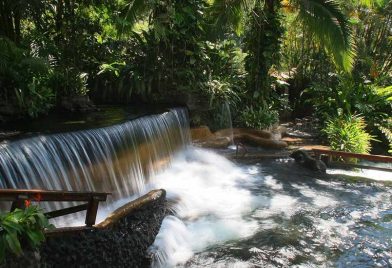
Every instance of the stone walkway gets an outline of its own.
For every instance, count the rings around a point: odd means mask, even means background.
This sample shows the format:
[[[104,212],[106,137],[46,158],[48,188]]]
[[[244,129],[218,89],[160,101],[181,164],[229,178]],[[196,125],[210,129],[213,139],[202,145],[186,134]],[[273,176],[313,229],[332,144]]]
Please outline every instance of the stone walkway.
[[[286,128],[286,131],[283,136],[282,140],[289,144],[289,150],[303,149],[304,150],[321,149],[325,149],[329,150],[330,147],[322,144],[320,137],[320,131],[317,120],[310,118],[305,118],[303,119],[297,119],[293,122],[281,124],[281,128],[282,127]]]

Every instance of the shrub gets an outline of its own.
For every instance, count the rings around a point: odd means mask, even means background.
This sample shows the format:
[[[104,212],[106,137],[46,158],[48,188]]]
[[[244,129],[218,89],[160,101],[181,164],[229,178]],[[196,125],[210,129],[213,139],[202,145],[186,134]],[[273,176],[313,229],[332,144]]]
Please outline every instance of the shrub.
[[[33,81],[27,85],[27,90],[21,90],[15,89],[15,93],[18,105],[21,111],[28,114],[31,118],[37,117],[39,114],[46,113],[54,106],[55,98],[55,94],[52,89],[50,89],[46,84],[46,80],[42,79],[33,78]]]
[[[388,153],[392,154],[392,117],[376,125],[381,132],[382,132],[386,139],[389,144],[389,148]]]
[[[338,116],[340,112],[347,114],[352,114],[357,113],[363,116],[371,128],[374,124],[383,120],[392,112],[392,107],[390,99],[392,95],[391,87],[381,88],[374,85],[356,81],[349,77],[341,76],[343,77],[339,77],[339,84],[335,87],[330,87],[319,84],[311,86],[303,92],[309,94],[310,98],[306,101],[314,106],[316,117],[323,119],[327,119],[332,116]]]
[[[273,125],[279,121],[279,115],[277,111],[269,108],[268,106],[261,106],[257,109],[256,109],[252,106],[250,106],[245,108],[245,109],[241,114],[241,120],[245,125],[247,127],[259,129],[263,129],[271,127]]]
[[[52,88],[47,84],[52,74],[51,67],[46,59],[40,58],[34,55],[33,51],[23,49],[19,47],[11,41],[5,38],[0,38],[0,96],[2,100],[18,107],[21,113],[29,115],[31,117],[36,117],[40,114],[46,113],[54,106],[55,100],[55,94]]]
[[[22,244],[24,247],[26,242],[33,248],[38,247],[45,239],[43,232],[45,228],[52,228],[47,219],[40,208],[36,206],[28,206],[25,210],[15,209],[14,211],[0,215],[0,264],[4,259],[8,251],[18,255],[22,254]]]
[[[356,115],[348,115],[344,116],[342,115],[328,120],[326,126],[323,131],[327,136],[331,149],[341,151],[356,153],[369,153],[371,149],[370,141],[375,139],[370,134],[365,131],[366,125],[364,118],[360,116]]]

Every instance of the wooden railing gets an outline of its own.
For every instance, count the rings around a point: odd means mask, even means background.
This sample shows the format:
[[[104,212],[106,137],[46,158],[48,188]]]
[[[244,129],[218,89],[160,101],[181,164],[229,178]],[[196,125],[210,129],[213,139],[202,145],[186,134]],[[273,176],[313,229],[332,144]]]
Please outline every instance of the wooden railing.
[[[107,197],[111,193],[85,192],[54,191],[42,190],[32,190],[0,189],[0,201],[12,201],[11,210],[12,211],[17,208],[24,209],[31,201],[40,202],[50,201],[65,202],[87,202],[87,203],[80,205],[44,213],[49,218],[53,218],[62,216],[86,210],[86,214],[85,223],[87,226],[91,226],[95,224],[98,207],[100,202],[106,201]]]
[[[313,154],[314,152],[315,157],[319,159],[321,155],[327,155],[329,158],[328,162],[333,165],[337,167],[344,167],[349,166],[358,168],[373,169],[377,170],[384,171],[392,172],[392,169],[390,168],[379,167],[364,165],[348,163],[343,163],[333,162],[332,159],[334,157],[351,158],[367,160],[368,161],[373,162],[392,163],[392,157],[388,156],[381,155],[363,154],[354,153],[338,151],[329,150],[321,149],[313,149]]]

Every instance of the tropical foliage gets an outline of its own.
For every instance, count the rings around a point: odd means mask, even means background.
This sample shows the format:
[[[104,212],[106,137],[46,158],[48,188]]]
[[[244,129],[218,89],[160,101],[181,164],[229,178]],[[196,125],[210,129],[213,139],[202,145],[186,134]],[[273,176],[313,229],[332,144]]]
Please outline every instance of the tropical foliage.
[[[285,117],[292,112],[292,117],[314,115],[321,118],[324,127],[331,116],[361,114],[366,122],[367,130],[380,138],[385,133],[377,124],[384,124],[391,113],[391,102],[388,88],[392,83],[392,46],[390,29],[392,25],[392,7],[389,1],[295,0],[170,0],[166,1],[156,0],[77,1],[73,0],[10,1],[2,0],[0,6],[0,120],[27,116],[37,117],[80,97],[89,97],[97,103],[124,103],[141,102],[186,104],[192,109],[198,109],[193,115],[206,110],[213,111],[229,103],[236,124],[262,127],[270,123],[256,123],[276,118],[276,110]],[[198,124],[216,124],[205,115],[194,121]]]
[[[43,231],[48,228],[52,228],[47,219],[40,208],[36,206],[28,206],[25,210],[15,209],[14,211],[0,215],[0,263],[3,262],[8,253],[12,253],[18,255],[22,253],[24,247],[30,246],[32,248],[38,247],[45,239]]]
[[[365,154],[370,152],[371,146],[370,142],[374,139],[371,135],[366,132],[366,124],[364,118],[360,116],[355,115],[347,116],[342,115],[331,119],[327,121],[327,125],[324,131],[328,138],[330,145],[333,150]]]
[[[271,127],[279,121],[279,116],[277,111],[272,109],[270,108],[272,107],[263,106],[256,108],[255,108],[251,106],[245,109],[242,113],[240,118],[242,123],[247,127],[251,128],[260,129],[267,129]]]

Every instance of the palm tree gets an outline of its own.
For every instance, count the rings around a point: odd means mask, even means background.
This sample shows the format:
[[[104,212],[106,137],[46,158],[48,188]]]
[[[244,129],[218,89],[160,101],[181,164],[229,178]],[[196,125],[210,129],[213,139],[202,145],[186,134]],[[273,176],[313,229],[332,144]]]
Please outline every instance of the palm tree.
[[[336,0],[286,0],[282,3],[278,0],[206,0],[210,6],[207,20],[213,21],[212,28],[217,32],[215,36],[219,36],[223,33],[222,28],[228,28],[234,31],[238,36],[244,32],[244,22],[249,21],[250,26],[244,40],[244,48],[248,55],[246,59],[246,68],[248,73],[247,86],[249,99],[264,101],[268,99],[270,88],[270,77],[268,73],[272,65],[279,61],[279,54],[280,43],[283,32],[279,14],[280,8],[284,6],[296,13],[298,18],[316,38],[321,46],[328,52],[338,69],[349,72],[353,66],[355,53],[350,26],[348,19],[344,14]],[[129,26],[133,24],[148,12],[153,15],[151,20],[154,20],[154,8],[159,0],[132,0],[124,6],[122,14],[124,25]]]
[[[314,34],[322,47],[331,55],[334,62],[338,68],[349,72],[353,66],[355,53],[349,21],[342,11],[337,1],[333,0],[292,0],[281,2],[278,0],[266,0],[262,1],[252,0],[215,0],[211,7],[213,16],[216,17],[216,25],[226,24],[240,34],[242,30],[243,19],[247,13],[253,16],[258,16],[261,26],[263,18],[259,14],[255,14],[254,8],[262,4],[264,14],[269,14],[276,15],[280,7],[288,7],[292,12],[296,12],[298,20],[302,21],[305,27]]]
[[[244,20],[248,20],[248,25],[244,41],[244,51],[248,54],[245,64],[248,73],[247,86],[249,103],[256,103],[265,107],[270,96],[271,86],[271,77],[269,73],[274,64],[278,63],[280,58],[280,45],[284,31],[281,22],[281,8],[284,7],[291,12],[295,12],[297,20],[301,21],[305,28],[312,33],[318,42],[328,53],[338,69],[348,72],[352,69],[355,55],[350,26],[348,19],[344,14],[335,0],[285,0],[282,2],[279,0],[215,0],[211,7],[211,15],[215,18],[215,24],[219,27],[225,25],[239,34],[243,31]]]

